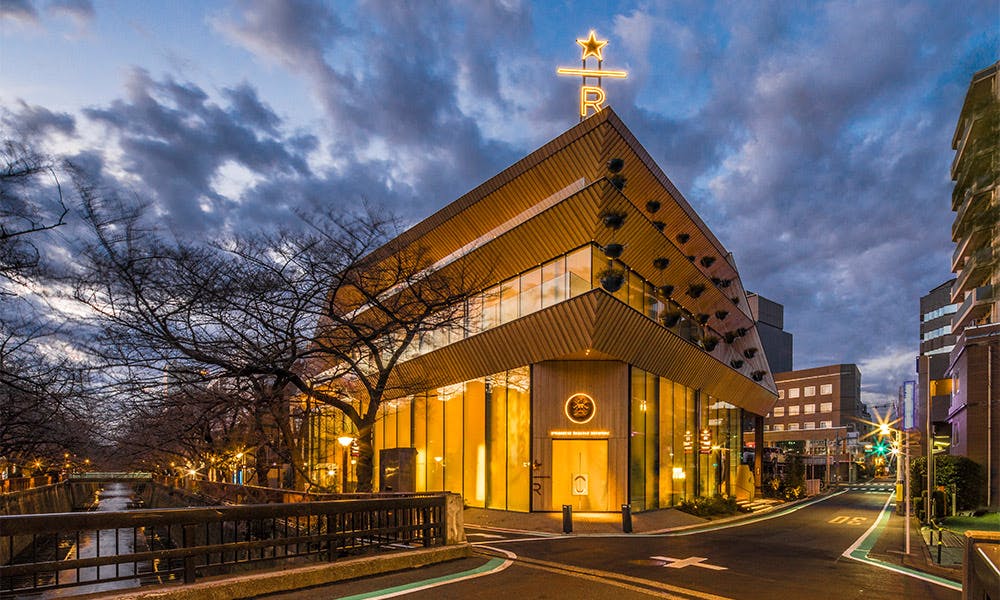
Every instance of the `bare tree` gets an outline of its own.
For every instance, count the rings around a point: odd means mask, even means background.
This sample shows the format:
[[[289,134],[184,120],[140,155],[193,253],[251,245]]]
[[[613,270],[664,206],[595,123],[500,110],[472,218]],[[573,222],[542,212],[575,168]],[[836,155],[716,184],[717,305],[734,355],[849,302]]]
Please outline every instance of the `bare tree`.
[[[30,274],[39,264],[39,252],[35,242],[37,234],[64,225],[69,210],[64,201],[54,161],[17,141],[7,139],[0,142],[0,277],[12,281],[17,281]],[[7,293],[0,287],[0,293]]]
[[[238,390],[262,437],[273,436],[273,446],[308,486],[317,484],[304,460],[303,429],[316,405],[334,407],[350,422],[359,445],[358,491],[373,489],[373,428],[383,401],[421,390],[423,382],[397,378],[396,369],[423,334],[453,324],[465,314],[463,300],[471,285],[464,278],[437,270],[421,249],[407,248],[372,254],[398,231],[394,222],[377,210],[309,215],[306,231],[236,238],[204,244],[177,241],[142,226],[141,212],[109,208],[85,185],[80,190],[97,241],[84,255],[85,275],[78,281],[76,296],[99,315],[103,329],[101,351],[110,364],[157,373],[200,374]]]

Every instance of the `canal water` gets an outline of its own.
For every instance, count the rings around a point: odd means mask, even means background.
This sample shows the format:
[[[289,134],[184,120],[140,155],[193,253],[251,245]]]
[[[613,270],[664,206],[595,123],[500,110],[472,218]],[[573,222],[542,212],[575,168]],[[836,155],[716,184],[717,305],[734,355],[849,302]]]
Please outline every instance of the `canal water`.
[[[81,582],[70,587],[18,594],[15,598],[42,600],[139,587],[141,573],[148,573],[151,569],[148,563],[130,563],[61,570],[58,574],[37,582],[39,586],[51,585],[57,580],[60,585]],[[47,555],[60,560],[130,554],[145,550],[147,546],[146,534],[142,528],[122,528],[82,532],[78,537],[48,540],[44,548],[34,548],[35,555]],[[96,505],[89,509],[97,511],[124,511],[136,506],[135,493],[128,483],[108,483],[98,494]],[[102,578],[122,578],[115,581],[96,582]]]

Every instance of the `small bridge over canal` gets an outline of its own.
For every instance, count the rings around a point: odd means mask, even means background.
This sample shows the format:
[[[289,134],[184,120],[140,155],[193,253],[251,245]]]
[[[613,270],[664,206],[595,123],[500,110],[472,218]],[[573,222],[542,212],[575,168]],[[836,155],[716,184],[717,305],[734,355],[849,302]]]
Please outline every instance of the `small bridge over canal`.
[[[0,495],[0,597],[53,593],[72,586],[74,594],[160,584],[190,584],[202,577],[288,565],[341,561],[348,558],[447,546],[462,541],[461,497],[451,494],[379,494],[313,495],[299,492],[157,476],[147,473],[78,473],[59,481]]]

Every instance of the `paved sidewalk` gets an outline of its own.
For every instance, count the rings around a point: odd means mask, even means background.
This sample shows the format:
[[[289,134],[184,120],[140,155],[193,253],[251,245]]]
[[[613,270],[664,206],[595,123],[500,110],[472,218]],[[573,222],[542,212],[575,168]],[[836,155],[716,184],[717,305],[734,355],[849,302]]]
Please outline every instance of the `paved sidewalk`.
[[[808,498],[795,503],[770,500],[757,505],[754,511],[713,519],[698,517],[676,509],[662,509],[631,514],[632,533],[641,534],[663,533],[734,521],[760,515],[816,498]],[[563,534],[563,516],[561,512],[514,513],[480,508],[465,508],[463,518],[467,527],[482,527],[533,534]],[[590,513],[572,512],[572,534],[606,534],[623,533],[622,513]]]
[[[905,553],[905,516],[890,508],[891,513],[887,522],[870,553],[871,557],[961,583],[962,575],[961,559],[958,563],[948,560],[943,560],[941,565],[936,564],[936,552],[932,554],[921,533],[920,521],[913,515],[910,519],[910,554]]]

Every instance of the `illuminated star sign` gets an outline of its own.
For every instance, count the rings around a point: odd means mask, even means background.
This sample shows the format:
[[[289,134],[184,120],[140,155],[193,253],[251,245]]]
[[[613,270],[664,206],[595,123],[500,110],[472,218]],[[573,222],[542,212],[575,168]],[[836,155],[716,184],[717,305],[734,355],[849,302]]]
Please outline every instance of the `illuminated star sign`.
[[[585,60],[590,56],[596,57],[598,61],[603,61],[602,50],[608,43],[608,40],[601,41],[597,40],[595,32],[591,29],[588,40],[578,39],[575,41],[583,48],[582,59]]]
[[[580,116],[581,122],[591,110],[595,113],[599,112],[603,107],[606,97],[602,87],[602,78],[626,78],[627,73],[623,71],[602,69],[603,55],[603,48],[608,44],[608,40],[598,40],[595,32],[591,30],[587,39],[577,39],[576,42],[583,48],[582,57],[582,68],[559,67],[556,72],[561,75],[576,75],[582,77],[582,84],[580,90]],[[598,63],[596,69],[587,68],[587,60],[590,56],[596,58]],[[588,84],[588,78],[597,78],[597,86]]]

